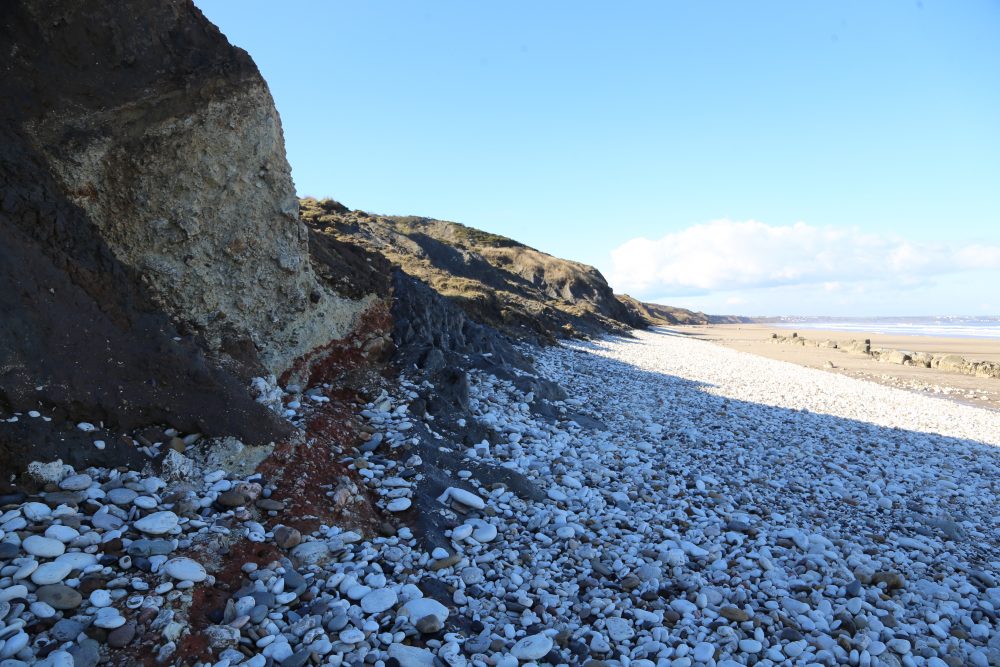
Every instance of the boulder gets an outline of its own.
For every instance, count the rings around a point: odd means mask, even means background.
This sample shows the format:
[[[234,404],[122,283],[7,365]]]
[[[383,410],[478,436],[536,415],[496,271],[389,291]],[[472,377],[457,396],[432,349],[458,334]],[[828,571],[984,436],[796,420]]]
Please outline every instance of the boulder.
[[[912,355],[909,353],[901,350],[891,349],[884,349],[879,351],[878,360],[883,362],[903,365],[909,363],[912,359]]]
[[[963,356],[955,354],[949,354],[934,358],[934,366],[942,370],[953,372],[965,372],[967,363]]]
[[[996,362],[982,361],[984,362],[976,362],[972,364],[971,372],[978,377],[985,377],[1000,378],[1000,363]]]

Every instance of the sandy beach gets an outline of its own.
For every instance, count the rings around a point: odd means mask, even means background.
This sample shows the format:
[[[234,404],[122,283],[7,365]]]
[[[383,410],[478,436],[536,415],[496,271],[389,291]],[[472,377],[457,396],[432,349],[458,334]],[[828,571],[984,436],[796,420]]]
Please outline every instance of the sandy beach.
[[[832,348],[774,343],[771,335],[789,336],[796,330],[764,324],[732,324],[722,325],[667,327],[672,332],[773,359],[927,394],[939,396],[978,406],[1000,409],[1000,379],[977,377],[937,369],[880,362],[865,355]],[[872,348],[886,348],[935,354],[957,354],[974,361],[1000,361],[1000,340],[948,337],[889,335],[869,333],[806,329],[796,332],[809,341],[845,341],[870,338]]]

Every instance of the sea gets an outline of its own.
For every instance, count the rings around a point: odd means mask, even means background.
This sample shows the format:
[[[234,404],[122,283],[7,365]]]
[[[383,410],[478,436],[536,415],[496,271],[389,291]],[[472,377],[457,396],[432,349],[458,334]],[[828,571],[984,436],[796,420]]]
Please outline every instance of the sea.
[[[783,317],[774,319],[770,323],[783,328],[806,330],[811,329],[861,332],[885,335],[898,335],[1000,339],[1000,317],[880,317],[852,318],[830,317]]]

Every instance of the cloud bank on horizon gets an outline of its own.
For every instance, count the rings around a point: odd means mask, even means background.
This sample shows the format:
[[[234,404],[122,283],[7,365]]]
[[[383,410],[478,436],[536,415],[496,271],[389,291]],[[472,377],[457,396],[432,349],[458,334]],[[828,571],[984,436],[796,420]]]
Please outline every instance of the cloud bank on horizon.
[[[970,272],[1000,270],[1000,245],[979,243],[936,243],[912,241],[897,235],[869,233],[855,227],[814,226],[801,222],[792,225],[776,226],[752,220],[738,221],[722,219],[688,227],[657,239],[633,238],[611,251],[610,281],[617,292],[625,292],[641,298],[702,297],[727,293],[718,303],[737,304],[752,303],[747,294],[796,290],[799,294],[810,292],[820,294],[846,289],[858,294],[888,287],[914,289],[937,277]]]

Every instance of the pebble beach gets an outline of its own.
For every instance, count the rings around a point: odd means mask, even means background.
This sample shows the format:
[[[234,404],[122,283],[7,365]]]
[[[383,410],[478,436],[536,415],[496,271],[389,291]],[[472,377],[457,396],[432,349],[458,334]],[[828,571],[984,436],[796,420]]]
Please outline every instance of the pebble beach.
[[[38,462],[32,473],[48,482],[41,492],[0,497],[0,665],[95,665],[137,646],[148,664],[177,664],[189,641],[191,618],[224,577],[226,550],[239,543],[266,546],[268,556],[237,564],[203,634],[211,644],[218,665],[498,666],[573,665],[639,667],[841,665],[1000,666],[1000,449],[1000,413],[752,355],[656,329],[616,338],[529,350],[541,375],[560,384],[568,395],[545,417],[531,410],[534,397],[483,371],[469,371],[472,412],[496,436],[460,450],[467,463],[428,509],[443,527],[433,549],[410,527],[416,490],[424,480],[421,457],[407,451],[417,432],[436,437],[434,420],[409,409],[418,388],[404,380],[360,412],[374,437],[335,457],[351,471],[351,486],[328,489],[331,504],[365,489],[395,526],[372,536],[326,522],[311,530],[291,528],[285,504],[261,473],[239,475],[171,449],[162,468],[73,470],[59,462]],[[273,388],[268,398],[295,424],[323,399],[323,388]],[[515,472],[527,485],[484,484],[474,472],[480,464]]]

